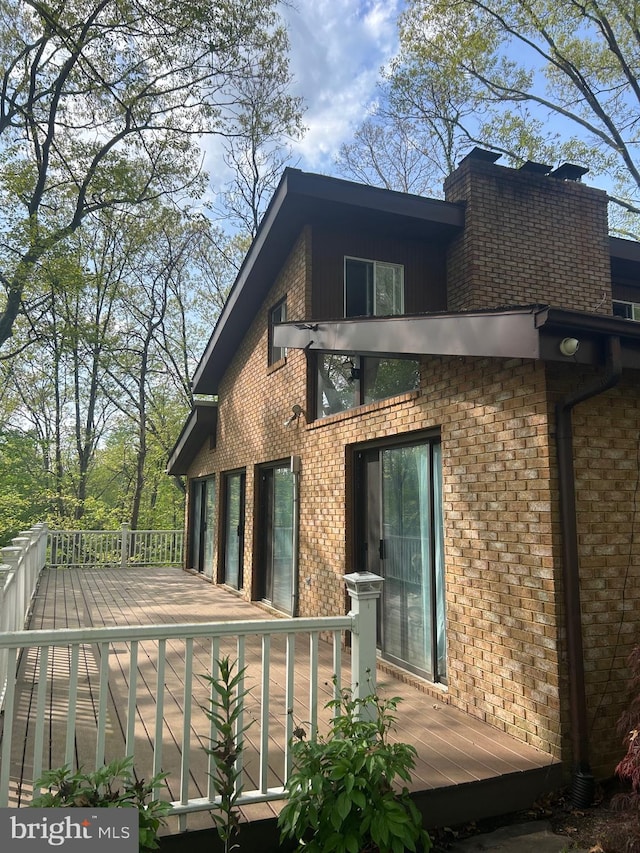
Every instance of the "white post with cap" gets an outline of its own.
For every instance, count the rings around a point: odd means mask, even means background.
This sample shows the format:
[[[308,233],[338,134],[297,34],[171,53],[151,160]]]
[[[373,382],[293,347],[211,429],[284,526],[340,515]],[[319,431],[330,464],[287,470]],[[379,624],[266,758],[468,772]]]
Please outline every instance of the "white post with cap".
[[[343,576],[351,601],[350,616],[355,617],[352,633],[351,663],[352,667],[352,698],[362,699],[376,691],[377,629],[377,602],[381,595],[384,581],[382,577],[370,572],[355,572]]]

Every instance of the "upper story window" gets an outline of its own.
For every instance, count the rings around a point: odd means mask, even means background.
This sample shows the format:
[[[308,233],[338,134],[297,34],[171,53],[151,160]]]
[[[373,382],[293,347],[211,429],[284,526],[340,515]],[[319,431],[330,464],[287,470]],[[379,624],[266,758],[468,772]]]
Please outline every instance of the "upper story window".
[[[401,265],[349,257],[345,257],[345,317],[368,316],[385,316],[402,314],[404,310],[404,269]]]
[[[272,307],[269,313],[269,328],[268,333],[269,337],[268,348],[268,364],[271,365],[286,357],[286,348],[282,347],[278,347],[273,344],[273,330],[275,325],[286,322],[287,318],[287,303],[285,298]]]
[[[613,300],[613,314],[615,316],[636,321],[640,321],[640,303],[629,302],[617,300]]]
[[[327,353],[319,352],[318,358],[317,393],[316,416],[320,418],[362,405],[394,396],[416,389],[419,384],[419,362],[415,359],[389,359]]]

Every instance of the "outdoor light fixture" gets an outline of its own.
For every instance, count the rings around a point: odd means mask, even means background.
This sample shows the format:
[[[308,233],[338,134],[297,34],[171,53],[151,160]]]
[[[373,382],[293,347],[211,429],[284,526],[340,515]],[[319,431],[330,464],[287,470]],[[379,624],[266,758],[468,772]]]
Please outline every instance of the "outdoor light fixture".
[[[559,347],[561,353],[565,356],[570,357],[575,355],[579,349],[580,343],[578,339],[571,337],[566,337],[560,342]]]
[[[292,413],[284,422],[283,426],[286,428],[288,427],[301,416],[304,416],[304,412],[301,406],[297,404],[292,406]]]

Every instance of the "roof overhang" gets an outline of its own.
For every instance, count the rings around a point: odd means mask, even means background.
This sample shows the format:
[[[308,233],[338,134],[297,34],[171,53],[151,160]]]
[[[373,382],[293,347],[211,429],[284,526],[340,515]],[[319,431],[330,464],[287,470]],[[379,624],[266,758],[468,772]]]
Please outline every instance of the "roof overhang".
[[[218,413],[217,401],[202,401],[195,403],[170,454],[166,471],[170,476],[177,476],[186,475],[190,465],[206,439],[211,438],[215,441]]]
[[[640,324],[614,317],[541,306],[530,306],[493,311],[433,314],[407,317],[365,318],[312,323],[286,323],[274,328],[274,344],[280,347],[382,357],[402,357],[430,355],[524,358],[595,365],[604,363],[603,339],[612,336],[620,337],[623,344],[623,366],[640,368]],[[580,342],[577,351],[571,356],[564,355],[559,345],[569,336]]]
[[[345,228],[357,225],[375,233],[376,229],[388,236],[398,235],[406,239],[448,239],[464,227],[464,210],[462,205],[387,190],[287,168],[265,214],[232,288],[193,378],[193,391],[198,394],[216,394],[222,377],[299,234],[306,224]]]

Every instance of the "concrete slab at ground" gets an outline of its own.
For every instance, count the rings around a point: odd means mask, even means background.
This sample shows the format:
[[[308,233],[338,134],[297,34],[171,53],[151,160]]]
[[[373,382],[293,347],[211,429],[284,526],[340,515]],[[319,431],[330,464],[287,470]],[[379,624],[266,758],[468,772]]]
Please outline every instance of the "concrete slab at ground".
[[[587,848],[575,848],[567,837],[554,834],[548,821],[531,821],[524,823],[505,826],[492,832],[480,834],[455,843],[450,849],[450,853],[565,853],[570,849],[578,852]]]

